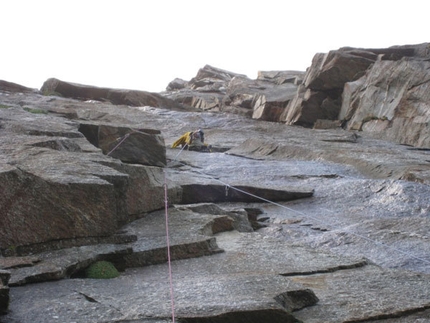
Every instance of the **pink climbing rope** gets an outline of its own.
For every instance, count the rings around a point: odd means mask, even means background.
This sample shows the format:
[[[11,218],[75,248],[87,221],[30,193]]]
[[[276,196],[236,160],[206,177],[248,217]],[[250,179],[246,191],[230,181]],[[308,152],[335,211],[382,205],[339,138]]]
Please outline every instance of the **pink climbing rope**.
[[[172,314],[172,323],[175,323],[175,309],[174,298],[173,281],[171,263],[170,243],[169,234],[168,209],[168,192],[166,175],[166,171],[164,169],[164,190],[165,212],[165,217],[166,225],[165,223],[166,231],[167,254],[168,262],[169,280],[170,286],[171,306]],[[108,156],[114,151],[129,137],[131,133],[127,133],[117,145],[107,154]],[[133,129],[129,129],[133,132],[140,132]]]
[[[166,237],[167,249],[168,267],[169,273],[170,291],[171,301],[172,319],[172,323],[175,323],[175,312],[174,295],[173,284],[172,271],[171,264],[170,245],[169,232],[168,211],[168,193],[166,175],[166,171],[164,171],[164,187],[165,203],[165,207]]]

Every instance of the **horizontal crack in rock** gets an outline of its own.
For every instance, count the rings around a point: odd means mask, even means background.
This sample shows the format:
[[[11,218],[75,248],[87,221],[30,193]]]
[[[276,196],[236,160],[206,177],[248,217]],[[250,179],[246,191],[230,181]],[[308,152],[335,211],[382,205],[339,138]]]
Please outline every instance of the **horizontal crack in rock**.
[[[281,309],[267,309],[265,310],[239,311],[235,312],[224,313],[220,315],[209,317],[200,317],[180,318],[179,322],[184,323],[259,323],[263,322],[280,323],[292,323],[299,322],[289,313]]]
[[[348,265],[342,265],[324,269],[322,270],[318,270],[306,272],[307,271],[299,272],[281,273],[280,275],[285,277],[302,276],[306,276],[319,274],[330,273],[342,270],[346,270],[350,269],[363,267],[369,264],[367,260],[363,260],[363,261],[358,262]]]

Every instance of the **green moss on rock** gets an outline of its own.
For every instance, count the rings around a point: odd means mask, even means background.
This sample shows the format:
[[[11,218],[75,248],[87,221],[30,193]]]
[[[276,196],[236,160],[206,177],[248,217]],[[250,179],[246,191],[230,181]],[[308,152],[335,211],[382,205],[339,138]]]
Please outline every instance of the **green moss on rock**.
[[[89,266],[86,271],[86,278],[103,279],[107,279],[114,278],[119,276],[119,272],[118,271],[113,264],[107,261],[99,261]]]

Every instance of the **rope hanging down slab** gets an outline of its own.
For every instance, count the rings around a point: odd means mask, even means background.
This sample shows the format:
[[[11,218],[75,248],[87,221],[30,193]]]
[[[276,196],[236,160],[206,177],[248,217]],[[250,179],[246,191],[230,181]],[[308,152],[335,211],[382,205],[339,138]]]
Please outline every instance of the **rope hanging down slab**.
[[[167,249],[168,267],[169,277],[170,291],[171,301],[172,319],[172,323],[175,323],[175,311],[174,296],[173,281],[171,263],[170,241],[169,235],[168,206],[168,189],[166,175],[166,170],[164,170],[164,190],[165,212],[165,216],[166,238]]]
[[[164,169],[164,191],[165,213],[166,239],[168,264],[171,302],[172,318],[172,322],[175,323],[175,306],[174,297],[173,280],[171,264],[171,255],[170,248],[168,206],[168,189],[166,175],[166,169]],[[202,172],[196,169],[196,172],[206,176],[208,176],[214,180],[219,182],[225,186],[226,195],[228,195],[229,189],[232,189],[259,199],[263,201],[291,211],[300,215],[318,222],[324,222],[321,220],[286,206],[242,190]],[[362,239],[373,243],[376,245],[380,246],[396,251],[409,257],[420,261],[424,263],[430,264],[430,261],[413,255],[379,241],[377,241],[357,233],[346,230],[339,230],[342,232],[353,235]],[[106,155],[110,155],[115,150],[129,137],[130,133],[122,137],[121,141]],[[177,161],[177,159],[184,149],[182,148],[172,161]],[[139,132],[136,130],[130,129],[134,132]],[[342,224],[339,221],[338,224]]]

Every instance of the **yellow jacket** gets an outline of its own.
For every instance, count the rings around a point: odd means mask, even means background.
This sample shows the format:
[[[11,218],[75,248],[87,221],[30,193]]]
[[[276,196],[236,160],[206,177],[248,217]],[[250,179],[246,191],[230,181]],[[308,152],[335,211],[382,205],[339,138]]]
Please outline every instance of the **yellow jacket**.
[[[186,145],[190,145],[192,140],[192,133],[194,132],[187,132],[184,134],[177,140],[172,144],[172,148],[175,148],[179,146],[179,145],[183,146]]]

